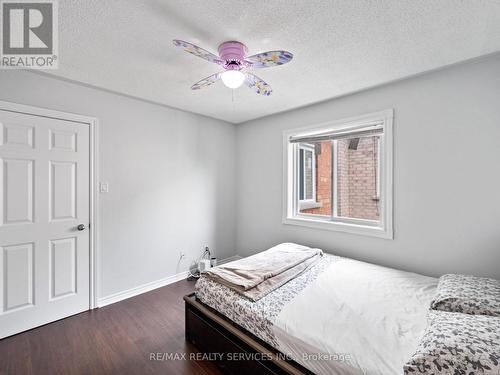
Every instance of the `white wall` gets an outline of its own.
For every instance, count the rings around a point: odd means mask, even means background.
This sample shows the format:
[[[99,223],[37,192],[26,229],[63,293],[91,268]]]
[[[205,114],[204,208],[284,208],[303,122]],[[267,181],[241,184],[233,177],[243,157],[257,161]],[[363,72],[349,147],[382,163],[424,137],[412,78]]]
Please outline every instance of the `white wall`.
[[[0,99],[30,105],[97,117],[100,122],[100,146],[99,150],[100,180],[110,183],[110,193],[100,195],[100,245],[99,274],[100,284],[99,297],[103,297],[170,276],[187,269],[189,260],[199,256],[205,244],[215,250],[218,257],[223,258],[234,255],[235,241],[235,161],[235,126],[228,123],[132,99],[126,97],[28,72],[16,71],[0,71]],[[178,264],[180,250],[186,252],[188,259]]]
[[[438,71],[345,97],[239,125],[237,129],[237,252],[245,256],[284,241],[292,241],[322,248],[332,253],[430,275],[437,275],[447,272],[463,272],[500,278],[500,55]],[[282,167],[282,130],[358,115],[390,108],[395,108],[394,137],[394,241],[285,225],[281,223]]]

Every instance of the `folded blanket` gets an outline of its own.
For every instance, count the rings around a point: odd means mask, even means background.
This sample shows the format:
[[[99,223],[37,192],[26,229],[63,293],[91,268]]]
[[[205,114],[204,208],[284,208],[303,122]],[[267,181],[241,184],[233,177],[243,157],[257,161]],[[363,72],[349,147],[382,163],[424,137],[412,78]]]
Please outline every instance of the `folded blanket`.
[[[238,292],[251,300],[256,301],[300,274],[308,269],[320,259],[322,252],[320,249],[314,249],[291,243],[284,243],[252,256],[215,267],[207,271],[204,276],[220,283]]]

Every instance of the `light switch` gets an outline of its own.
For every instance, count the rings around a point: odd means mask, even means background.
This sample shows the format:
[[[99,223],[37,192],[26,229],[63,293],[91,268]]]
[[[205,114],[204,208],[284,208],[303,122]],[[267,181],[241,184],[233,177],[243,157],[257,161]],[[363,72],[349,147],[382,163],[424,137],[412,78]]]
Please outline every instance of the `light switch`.
[[[100,193],[108,193],[109,191],[109,184],[106,182],[101,182],[100,185]]]

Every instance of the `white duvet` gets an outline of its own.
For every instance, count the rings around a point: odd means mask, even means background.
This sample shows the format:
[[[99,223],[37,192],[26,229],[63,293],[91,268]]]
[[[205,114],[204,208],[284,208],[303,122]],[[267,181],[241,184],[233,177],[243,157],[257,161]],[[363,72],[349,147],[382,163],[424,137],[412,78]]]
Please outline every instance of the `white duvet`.
[[[402,374],[404,364],[414,352],[426,324],[426,315],[437,284],[437,279],[416,274],[396,270],[348,259],[343,259],[334,263],[284,307],[275,320],[273,330],[279,344],[279,351],[293,356],[295,360],[316,374],[347,375],[359,374],[376,375]]]

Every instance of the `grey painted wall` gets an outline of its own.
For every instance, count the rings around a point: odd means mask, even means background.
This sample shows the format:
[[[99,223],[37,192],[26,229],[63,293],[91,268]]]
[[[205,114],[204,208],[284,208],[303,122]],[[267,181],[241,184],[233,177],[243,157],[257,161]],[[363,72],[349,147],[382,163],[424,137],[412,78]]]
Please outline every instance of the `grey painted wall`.
[[[100,180],[110,183],[110,193],[100,195],[100,246],[99,273],[100,285],[99,296],[103,297],[173,275],[187,269],[189,260],[198,257],[206,244],[212,247],[221,259],[235,254],[235,160],[235,126],[228,123],[144,102],[32,73],[19,71],[0,71],[0,100],[8,101],[97,117],[100,122],[100,145],[99,150]],[[187,253],[186,261],[178,263],[180,250]]]
[[[500,193],[500,109],[500,55],[454,67],[345,97],[236,126],[212,119],[27,72],[15,71],[0,71],[0,99],[96,117],[100,119],[100,181],[110,182],[110,193],[100,196],[100,298],[178,273],[188,268],[189,261],[197,257],[206,243],[215,249],[219,259],[234,255],[234,248],[240,255],[248,255],[284,241],[293,241],[323,248],[329,252],[430,275],[438,275],[445,272],[463,272],[500,277]],[[282,167],[282,130],[343,118],[388,108],[395,108],[395,186],[394,205],[395,239],[389,240],[283,225],[281,221]],[[187,252],[188,260],[177,263],[180,250]]]
[[[239,125],[237,129],[237,252],[242,255],[248,255],[284,241],[292,241],[321,248],[332,253],[430,275],[437,275],[448,272],[463,272],[500,277],[500,57],[495,56],[442,70],[330,101]],[[282,131],[332,120],[359,115],[389,108],[395,108],[394,137],[394,241],[285,225],[281,223],[282,203]]]

